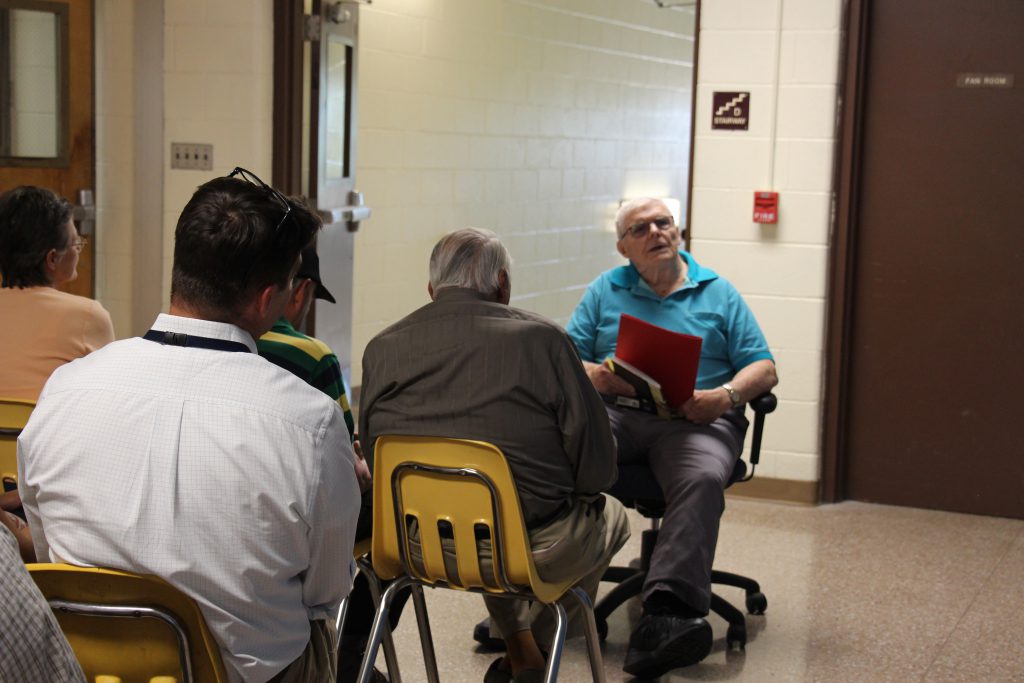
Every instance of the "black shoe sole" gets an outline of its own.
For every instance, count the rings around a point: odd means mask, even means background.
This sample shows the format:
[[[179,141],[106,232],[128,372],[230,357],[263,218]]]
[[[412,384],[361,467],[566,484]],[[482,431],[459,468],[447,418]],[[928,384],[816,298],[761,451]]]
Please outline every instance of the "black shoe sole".
[[[673,669],[693,665],[703,660],[710,653],[712,645],[712,630],[708,627],[695,632],[684,633],[653,651],[633,656],[633,651],[628,651],[623,671],[639,678],[656,678]]]
[[[473,630],[473,639],[482,646],[485,651],[494,652],[505,652],[507,648],[505,641],[501,638],[497,638],[490,635],[489,620],[485,619],[477,624],[476,624]]]

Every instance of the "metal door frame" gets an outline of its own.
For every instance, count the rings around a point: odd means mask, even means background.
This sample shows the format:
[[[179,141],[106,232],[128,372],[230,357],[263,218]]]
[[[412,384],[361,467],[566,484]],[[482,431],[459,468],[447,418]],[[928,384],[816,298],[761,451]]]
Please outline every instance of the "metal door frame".
[[[846,496],[843,468],[846,442],[849,359],[849,342],[852,313],[852,281],[855,255],[852,229],[858,223],[859,193],[859,180],[863,139],[864,82],[868,47],[869,0],[848,0],[844,3],[840,54],[843,59],[838,90],[840,94],[839,129],[836,159],[833,171],[833,196],[832,237],[829,252],[828,308],[826,325],[825,376],[822,418],[823,422],[821,450],[822,460],[819,501],[829,503],[844,500]]]

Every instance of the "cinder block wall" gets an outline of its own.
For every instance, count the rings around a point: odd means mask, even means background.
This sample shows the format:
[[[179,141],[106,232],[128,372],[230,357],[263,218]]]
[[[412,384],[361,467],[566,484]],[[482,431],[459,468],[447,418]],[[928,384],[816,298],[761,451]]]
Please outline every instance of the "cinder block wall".
[[[621,198],[647,194],[685,198],[688,173],[694,25],[694,9],[662,10],[646,0],[377,0],[361,9],[357,182],[375,213],[357,235],[355,263],[353,383],[360,383],[359,358],[368,340],[387,325],[427,302],[427,258],[434,243],[446,231],[472,225],[497,231],[513,255],[513,304],[566,323],[586,284],[605,268],[620,263],[610,222]]]
[[[144,332],[156,311],[149,305],[139,306],[139,290],[146,289],[146,300],[162,300],[165,311],[169,300],[174,228],[180,211],[198,185],[239,165],[269,180],[271,167],[273,67],[273,4],[268,0],[241,0],[234,2],[204,2],[200,0],[153,0],[145,9],[127,0],[96,0],[97,256],[97,298],[110,310],[118,338]],[[214,168],[210,171],[170,169],[171,142],[214,143]],[[163,110],[145,121],[140,108],[140,68],[146,68],[142,81],[152,76],[163,92]],[[160,42],[163,53],[152,63],[141,64],[139,43]],[[155,245],[160,254],[140,259],[134,243],[142,237],[144,246]],[[139,136],[160,135],[160,145],[138,150]]]
[[[178,216],[197,186],[215,176],[226,175],[236,166],[245,167],[269,182],[271,174],[273,69],[273,5],[265,0],[244,0],[236,2],[204,2],[193,0],[164,0],[164,148],[163,201],[164,211],[163,286],[165,306],[169,299],[174,230]],[[214,143],[214,163],[212,171],[170,169],[170,146],[171,142]]]
[[[96,262],[95,295],[110,312],[117,338],[132,336],[133,263],[132,254],[135,229],[134,210],[134,128],[135,124],[133,38],[135,6],[131,3],[108,0],[95,0],[95,52],[96,202],[97,206],[95,246]]]
[[[732,281],[742,292],[761,323],[778,362],[780,408],[768,422],[764,463],[759,472],[782,479],[816,482],[819,478],[824,326],[840,31],[841,0],[710,0],[702,4],[697,100],[692,227],[694,255]],[[752,93],[749,131],[711,131],[712,92],[742,91]],[[751,222],[754,190],[775,190],[781,194],[778,224],[764,227]]]

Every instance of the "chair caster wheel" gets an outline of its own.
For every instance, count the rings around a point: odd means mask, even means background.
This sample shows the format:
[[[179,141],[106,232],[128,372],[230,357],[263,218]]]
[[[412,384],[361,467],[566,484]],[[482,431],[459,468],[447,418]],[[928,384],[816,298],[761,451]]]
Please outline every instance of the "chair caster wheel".
[[[727,645],[727,649],[731,650],[735,644],[738,650],[745,650],[745,646],[747,639],[746,629],[744,625],[730,624],[728,628],[726,637]]]
[[[748,613],[756,615],[762,614],[766,611],[767,605],[767,600],[765,595],[759,591],[746,595],[746,605]]]
[[[608,633],[608,625],[606,619],[596,619],[596,629],[599,640],[602,641],[606,640]]]

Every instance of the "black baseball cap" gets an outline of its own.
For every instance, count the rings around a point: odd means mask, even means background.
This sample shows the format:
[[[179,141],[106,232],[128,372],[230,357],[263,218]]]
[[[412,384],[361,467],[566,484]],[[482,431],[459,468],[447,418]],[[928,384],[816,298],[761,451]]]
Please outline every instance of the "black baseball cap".
[[[295,277],[300,278],[311,278],[316,284],[315,297],[333,303],[337,303],[332,294],[326,289],[321,280],[319,266],[319,259],[315,247],[308,247],[301,252],[302,262]]]

